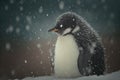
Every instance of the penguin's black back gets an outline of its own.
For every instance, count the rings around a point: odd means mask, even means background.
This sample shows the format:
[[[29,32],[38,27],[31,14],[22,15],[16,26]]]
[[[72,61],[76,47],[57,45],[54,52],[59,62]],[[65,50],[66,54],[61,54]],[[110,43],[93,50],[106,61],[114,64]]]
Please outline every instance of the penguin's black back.
[[[79,53],[78,62],[78,66],[79,70],[82,75],[91,75],[95,74],[99,75],[103,74],[105,68],[104,61],[104,52],[103,47],[101,43],[94,34],[90,35],[92,34],[85,35],[81,33],[78,33],[74,34],[74,36],[78,45],[80,54]],[[90,50],[91,47],[94,42],[96,46],[94,49],[94,53],[91,53]],[[90,74],[88,69],[87,69],[86,68],[92,69],[91,70]],[[82,51],[81,49],[82,47]]]
[[[76,24],[77,22],[76,26],[77,24],[80,28],[80,30],[72,35],[75,37],[79,50],[80,53],[78,59],[78,64],[79,72],[83,75],[101,75],[103,74],[105,69],[104,58],[104,51],[103,46],[101,42],[100,38],[93,28],[82,18],[79,16],[75,14],[77,18],[75,19],[77,19],[76,22],[77,20]],[[91,49],[93,46],[94,43],[95,45],[93,51],[95,52],[91,53]]]

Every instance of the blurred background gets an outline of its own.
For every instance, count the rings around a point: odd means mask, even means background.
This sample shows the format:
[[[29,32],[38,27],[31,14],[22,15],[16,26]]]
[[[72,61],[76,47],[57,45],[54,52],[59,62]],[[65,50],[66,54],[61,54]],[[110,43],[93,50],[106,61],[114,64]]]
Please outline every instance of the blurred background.
[[[53,67],[52,63],[53,59],[50,57],[53,56],[54,46],[57,37],[56,34],[47,32],[49,28],[52,28],[55,24],[56,18],[61,14],[68,11],[72,11],[75,12],[80,15],[86,20],[90,23],[90,24],[99,34],[102,38],[103,43],[105,48],[105,56],[106,72],[108,73],[120,70],[120,7],[120,0],[0,0],[0,79],[17,78],[21,78],[35,76],[42,76],[49,75],[53,74]]]

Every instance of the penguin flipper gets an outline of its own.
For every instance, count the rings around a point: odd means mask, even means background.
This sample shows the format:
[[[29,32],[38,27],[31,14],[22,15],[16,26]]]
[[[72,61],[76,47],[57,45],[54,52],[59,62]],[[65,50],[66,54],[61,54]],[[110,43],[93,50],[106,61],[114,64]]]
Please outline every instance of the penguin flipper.
[[[99,43],[97,44],[96,45],[95,52],[92,56],[91,58],[92,64],[91,63],[92,69],[91,75],[92,74],[93,75],[97,74],[98,75],[103,75],[105,70],[105,66],[104,57],[104,50],[100,43]]]
[[[83,50],[79,50],[80,53],[78,59],[78,67],[80,74],[85,76],[89,76],[91,72],[90,69],[91,71],[91,67],[90,64],[92,64],[88,61],[92,61],[89,59],[91,59],[91,55],[89,50],[88,47],[89,42],[84,40],[82,40],[81,45],[79,46],[81,46]]]
[[[92,54],[90,53],[90,49],[86,46],[90,44],[87,42],[88,43],[85,42],[80,43],[84,45],[81,45],[83,48],[82,52],[80,49],[80,53],[78,59],[78,67],[80,74],[85,75],[83,76],[94,75],[103,75],[103,74],[105,70],[104,55],[104,50],[100,43],[98,43],[100,42],[96,43],[96,48],[95,46],[94,53]]]

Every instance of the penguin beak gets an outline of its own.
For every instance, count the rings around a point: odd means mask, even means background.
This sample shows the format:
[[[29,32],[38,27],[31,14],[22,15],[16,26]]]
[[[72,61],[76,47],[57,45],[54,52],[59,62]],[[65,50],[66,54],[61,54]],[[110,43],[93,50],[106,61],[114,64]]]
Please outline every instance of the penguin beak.
[[[58,32],[58,28],[57,30],[54,26],[54,28],[48,30],[48,32]]]

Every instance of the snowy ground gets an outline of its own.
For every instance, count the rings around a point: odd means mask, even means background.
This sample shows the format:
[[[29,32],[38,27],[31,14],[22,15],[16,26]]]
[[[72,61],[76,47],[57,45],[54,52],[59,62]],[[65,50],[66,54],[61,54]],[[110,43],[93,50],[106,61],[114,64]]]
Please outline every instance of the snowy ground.
[[[54,76],[50,76],[38,77],[36,77],[32,78],[34,77],[29,77],[22,79],[25,80],[120,80],[120,71],[116,71],[118,72],[112,72],[114,73],[107,74],[103,76],[94,76],[96,75],[92,76],[82,77],[76,78],[72,79],[74,78],[68,79],[55,78]]]

